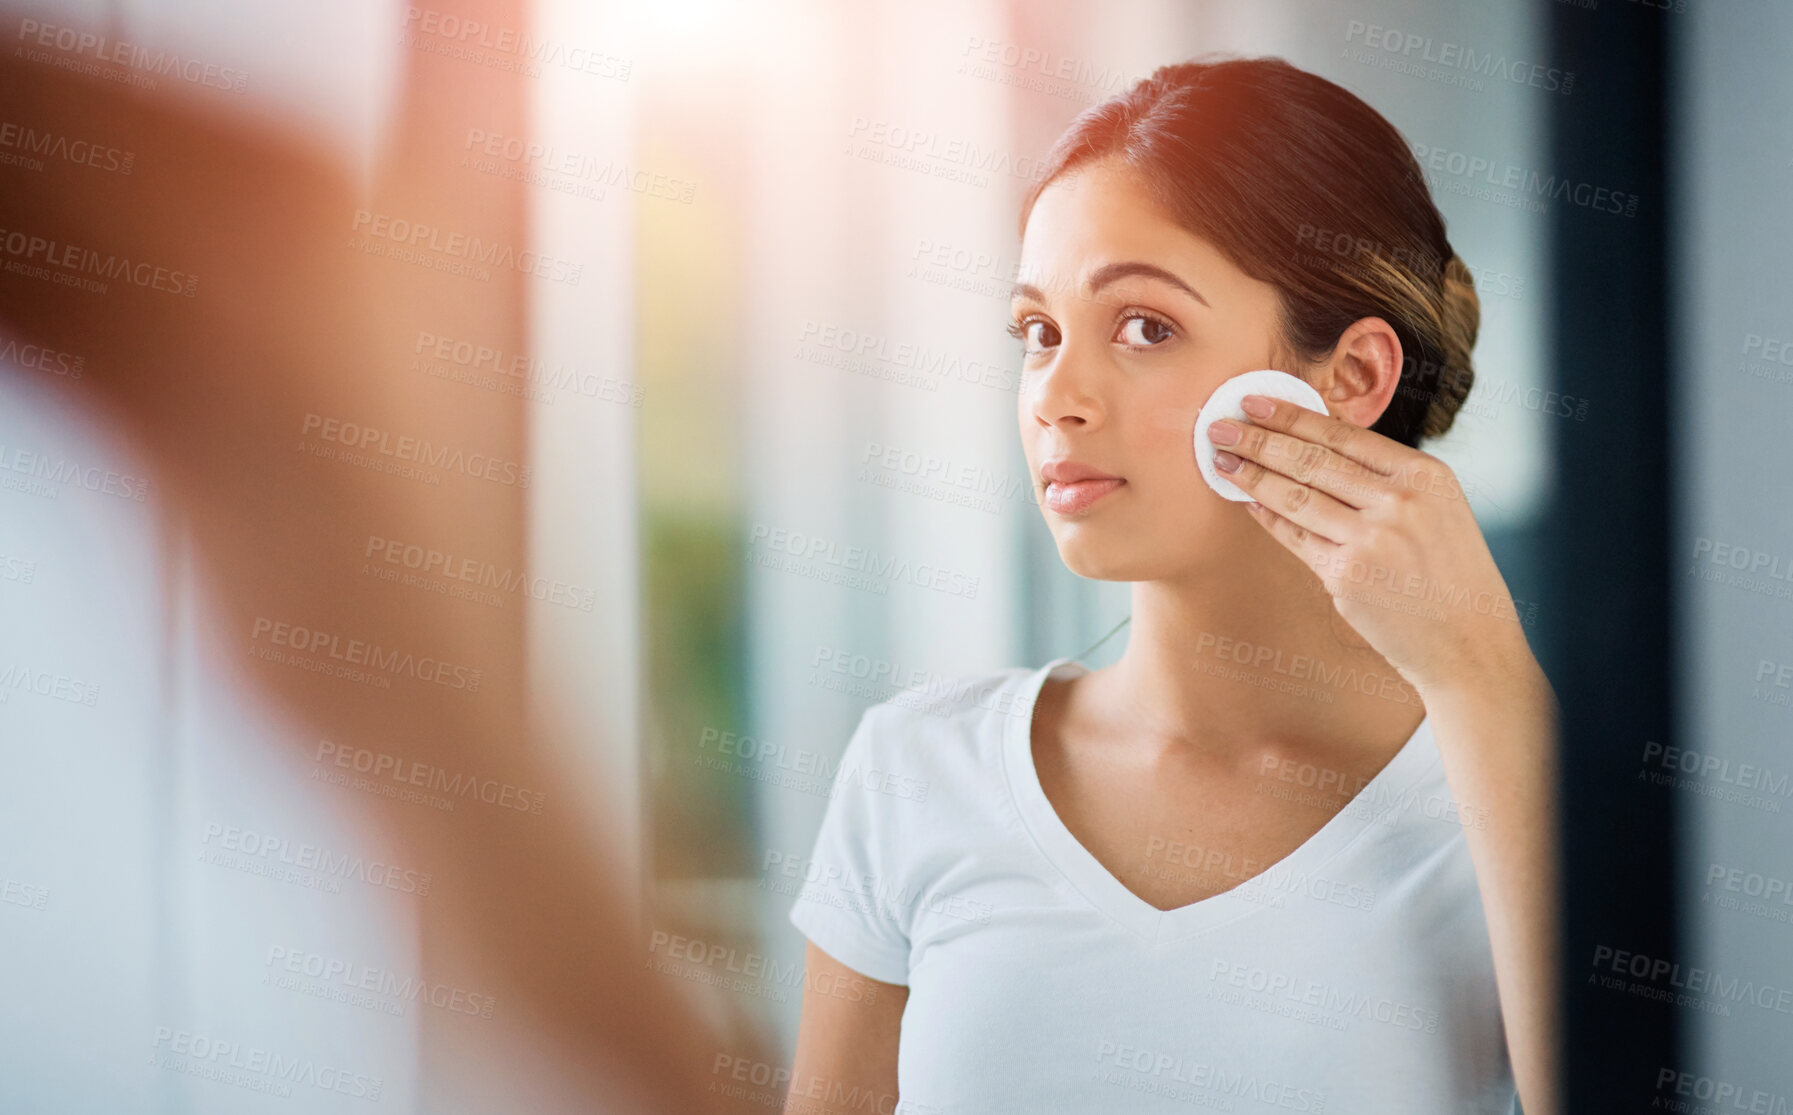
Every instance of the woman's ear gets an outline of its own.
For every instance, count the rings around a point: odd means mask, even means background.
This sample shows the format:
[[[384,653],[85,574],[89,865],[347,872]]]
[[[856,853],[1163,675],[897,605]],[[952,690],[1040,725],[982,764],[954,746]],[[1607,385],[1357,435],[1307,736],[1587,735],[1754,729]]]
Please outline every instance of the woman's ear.
[[[1316,371],[1314,384],[1325,400],[1332,415],[1352,424],[1367,428],[1373,425],[1387,408],[1400,381],[1404,355],[1400,340],[1390,325],[1379,317],[1366,317],[1355,322],[1344,331],[1330,356]]]

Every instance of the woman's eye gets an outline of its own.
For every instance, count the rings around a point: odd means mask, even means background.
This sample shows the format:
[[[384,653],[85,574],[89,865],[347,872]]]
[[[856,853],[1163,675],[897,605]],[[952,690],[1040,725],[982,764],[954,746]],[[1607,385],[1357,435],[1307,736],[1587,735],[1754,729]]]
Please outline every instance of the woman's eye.
[[[1034,352],[1055,346],[1061,341],[1057,329],[1048,322],[1040,319],[1034,319],[1021,323],[1011,325],[1008,330],[1010,334],[1021,339],[1027,352]]]
[[[1166,323],[1156,318],[1141,316],[1134,316],[1123,320],[1118,339],[1126,344],[1142,347],[1148,347],[1160,344],[1169,339],[1174,333],[1173,328]]]

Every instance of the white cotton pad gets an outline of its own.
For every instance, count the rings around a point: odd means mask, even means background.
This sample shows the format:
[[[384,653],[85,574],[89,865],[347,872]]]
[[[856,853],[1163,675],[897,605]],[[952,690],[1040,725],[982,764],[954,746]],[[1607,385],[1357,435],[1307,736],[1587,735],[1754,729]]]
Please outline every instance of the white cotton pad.
[[[1238,502],[1250,501],[1253,497],[1240,489],[1215,468],[1216,447],[1208,438],[1208,428],[1216,420],[1226,418],[1249,424],[1251,420],[1242,409],[1241,402],[1246,395],[1264,395],[1287,401],[1322,414],[1328,413],[1323,398],[1311,385],[1297,377],[1280,371],[1266,369],[1247,372],[1228,379],[1218,386],[1199,412],[1194,429],[1194,452],[1201,474],[1211,488],[1224,498]]]

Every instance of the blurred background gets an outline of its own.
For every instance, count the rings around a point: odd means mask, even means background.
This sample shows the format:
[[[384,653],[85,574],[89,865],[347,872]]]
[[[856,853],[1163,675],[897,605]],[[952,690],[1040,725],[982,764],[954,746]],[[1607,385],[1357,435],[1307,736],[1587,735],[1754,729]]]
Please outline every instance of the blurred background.
[[[1793,1107],[1793,788],[1793,439],[1793,215],[1792,8],[1756,0],[1483,4],[1354,0],[851,4],[791,1],[68,3],[0,5],[8,93],[0,115],[0,1109],[19,1112],[508,1111],[503,1093],[431,1091],[425,1037],[476,1059],[527,1049],[533,1020],[487,987],[420,966],[419,911],[454,865],[397,862],[390,817],[511,810],[591,817],[645,927],[637,958],[729,1034],[765,1034],[766,1048],[718,1047],[715,1068],[763,1108],[796,1037],[803,941],[787,922],[841,748],[868,704],[936,695],[958,677],[1070,655],[1101,665],[1124,647],[1127,589],[1069,575],[1043,527],[1015,432],[1017,349],[1003,331],[1020,201],[1051,141],[1075,114],[1165,63],[1211,52],[1279,55],[1357,92],[1408,136],[1483,300],[1475,387],[1450,436],[1429,446],[1459,471],[1564,706],[1570,1109],[1633,1110],[1760,1092]],[[236,297],[232,329],[332,341],[275,278],[338,268],[376,284],[380,338],[329,358],[377,400],[362,411],[282,410],[269,426],[309,457],[296,484],[353,485],[393,505],[435,501],[463,516],[459,536],[408,535],[393,517],[348,523],[325,573],[386,608],[506,617],[508,642],[464,662],[559,750],[561,779],[525,785],[502,748],[463,767],[414,766],[427,740],[335,736],[269,693],[274,624],[306,624],[270,606],[244,624],[218,603],[218,554],[172,496],[155,448],[88,385],[142,373],[141,400],[178,361],[134,369],[131,345],[46,321],[166,321]],[[288,167],[265,181],[326,181],[342,200],[306,241],[256,238],[291,208],[256,208],[259,177],[205,176],[222,209],[81,248],[132,263],[107,275],[32,247],[38,213],[180,207],[213,149]],[[339,1088],[198,1071],[201,1039],[317,1062],[362,1082]],[[302,846],[393,865],[400,879],[269,871]],[[318,681],[313,703],[372,700],[414,678]],[[313,372],[298,355],[229,361],[238,384]],[[78,133],[46,119],[47,88],[101,105]],[[498,462],[442,469],[392,445],[407,437]],[[1651,958],[1624,988],[1603,984],[1617,951]],[[706,943],[693,962],[668,951],[674,938]]]

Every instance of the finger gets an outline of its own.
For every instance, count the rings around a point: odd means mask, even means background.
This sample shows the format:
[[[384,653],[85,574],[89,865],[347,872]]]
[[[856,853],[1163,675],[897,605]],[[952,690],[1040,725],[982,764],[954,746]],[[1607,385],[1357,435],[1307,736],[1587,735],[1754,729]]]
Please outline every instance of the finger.
[[[1216,468],[1239,488],[1286,519],[1332,542],[1341,541],[1352,534],[1359,512],[1329,495],[1270,470],[1255,462],[1220,449],[1216,454]]]
[[[1246,396],[1243,403],[1254,424],[1325,446],[1329,450],[1383,476],[1393,476],[1415,451],[1378,433],[1308,409],[1287,401],[1264,396]],[[1265,407],[1269,409],[1261,415],[1252,411]]]
[[[1254,517],[1269,533],[1313,570],[1319,573],[1335,560],[1341,548],[1338,544],[1317,535],[1255,501],[1247,505]]]
[[[1215,444],[1297,482],[1323,491],[1349,506],[1360,509],[1386,500],[1393,494],[1387,478],[1350,459],[1341,456],[1321,444],[1257,425],[1222,419],[1209,426],[1209,437]]]

